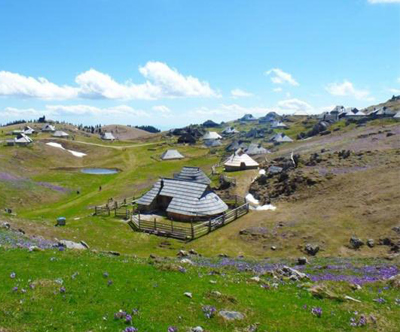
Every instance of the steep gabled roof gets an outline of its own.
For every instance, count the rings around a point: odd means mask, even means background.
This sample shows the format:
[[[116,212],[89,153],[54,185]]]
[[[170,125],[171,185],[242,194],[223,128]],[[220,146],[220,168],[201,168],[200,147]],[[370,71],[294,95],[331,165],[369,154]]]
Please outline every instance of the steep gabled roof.
[[[109,132],[104,132],[103,134],[102,132],[101,138],[104,140],[115,140],[115,138],[113,134]]]
[[[233,127],[229,127],[231,126],[227,127],[221,132],[224,134],[235,134],[240,132]]]
[[[242,151],[244,150],[239,149],[225,161],[224,165],[230,167],[239,167],[243,164],[247,167],[256,167],[260,165],[247,154]]]
[[[69,135],[69,134],[63,131],[57,131],[51,136],[56,137],[68,137]]]
[[[20,144],[26,144],[31,143],[34,141],[31,138],[26,135],[22,133],[20,134],[14,139],[15,143]]]
[[[161,155],[161,159],[164,160],[170,160],[179,159],[183,159],[184,157],[183,155],[178,152],[180,151],[174,150],[167,150]]]
[[[213,192],[209,188],[207,184],[186,181],[182,181],[177,179],[160,179],[154,184],[153,188],[138,200],[136,202],[140,205],[148,206],[159,196],[169,197],[172,198],[166,210],[167,212],[196,217],[197,216],[207,216],[216,215],[225,212],[229,207]]]
[[[219,139],[223,138],[216,132],[207,132],[203,137],[204,140],[208,140],[212,139],[211,140]]]
[[[204,141],[204,145],[206,145],[208,147],[217,147],[222,145],[221,141],[218,139],[209,139]]]
[[[54,131],[56,130],[54,126],[50,124],[47,124],[42,127],[42,131]]]
[[[247,144],[241,141],[234,141],[229,145],[227,146],[226,150],[229,151],[236,151],[241,148],[242,149],[247,149]]]
[[[174,178],[179,180],[208,184],[212,183],[211,182],[211,181],[203,171],[198,167],[193,167],[185,166],[180,172],[174,175]]]
[[[273,136],[270,140],[272,142],[281,143],[288,142],[292,142],[293,140],[288,136],[282,133],[277,133],[277,134]]]
[[[244,151],[249,155],[256,155],[270,153],[270,151],[263,147],[259,144],[253,143],[251,143],[247,149]]]

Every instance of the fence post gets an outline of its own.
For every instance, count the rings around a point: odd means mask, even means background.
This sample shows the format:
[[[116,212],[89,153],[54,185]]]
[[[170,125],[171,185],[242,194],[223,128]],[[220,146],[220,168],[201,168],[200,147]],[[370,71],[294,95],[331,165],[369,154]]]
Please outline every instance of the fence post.
[[[191,236],[193,240],[194,238],[194,230],[193,223],[193,219],[191,219]]]
[[[225,211],[223,214],[222,225],[226,224],[225,223],[225,214],[226,216]]]
[[[171,233],[173,233],[173,221],[171,218]]]
[[[238,208],[236,208],[235,211],[235,221],[238,217]]]
[[[212,232],[211,231],[211,218],[209,219],[208,228],[208,233]]]

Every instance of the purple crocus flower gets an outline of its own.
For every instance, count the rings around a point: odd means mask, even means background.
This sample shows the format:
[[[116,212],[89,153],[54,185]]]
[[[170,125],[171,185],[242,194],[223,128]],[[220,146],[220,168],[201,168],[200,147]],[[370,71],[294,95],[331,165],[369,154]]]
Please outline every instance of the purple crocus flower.
[[[14,288],[13,286],[13,291],[16,292],[18,291],[18,287],[16,285]]]
[[[125,316],[125,323],[130,324],[132,321],[132,316],[128,314]]]
[[[132,326],[128,326],[130,327],[126,327],[123,332],[137,332],[138,330],[138,329]]]
[[[133,309],[132,310],[132,315],[138,315],[139,313],[139,309],[135,308]]]
[[[120,310],[120,311],[114,314],[114,319],[116,319],[116,320],[125,318],[127,315],[128,314],[124,311]]]
[[[65,293],[66,291],[65,287],[63,285],[60,289],[60,293]]]
[[[13,279],[16,277],[16,273],[14,272],[13,271],[10,275],[10,278]]]
[[[322,309],[319,307],[313,307],[311,311],[312,314],[320,318],[322,315]]]
[[[112,280],[108,280],[107,285],[110,286],[114,283],[113,282]]]
[[[203,306],[203,308],[202,309],[206,317],[210,319],[211,318],[215,316],[216,312],[217,311],[215,307],[211,306],[206,305],[208,306]]]
[[[380,297],[380,298],[375,299],[372,301],[374,301],[381,304],[385,303],[387,301],[385,299]]]
[[[103,275],[104,278],[108,278],[109,276],[108,272],[104,272]]]
[[[168,326],[167,332],[178,332],[178,329],[176,327],[172,326],[170,326],[169,328]]]

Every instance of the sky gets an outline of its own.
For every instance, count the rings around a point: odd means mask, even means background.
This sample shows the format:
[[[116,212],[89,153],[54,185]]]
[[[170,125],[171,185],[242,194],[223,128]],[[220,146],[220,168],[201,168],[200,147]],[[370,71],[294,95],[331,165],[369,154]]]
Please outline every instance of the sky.
[[[144,0],[0,0],[0,123],[21,119],[34,119],[45,114],[47,118],[79,124],[106,124],[153,125],[161,129],[173,128],[210,119],[218,122],[236,119],[247,113],[260,117],[273,110],[281,114],[314,114],[332,109],[336,105],[361,108],[385,101],[393,95],[400,94],[400,0]]]

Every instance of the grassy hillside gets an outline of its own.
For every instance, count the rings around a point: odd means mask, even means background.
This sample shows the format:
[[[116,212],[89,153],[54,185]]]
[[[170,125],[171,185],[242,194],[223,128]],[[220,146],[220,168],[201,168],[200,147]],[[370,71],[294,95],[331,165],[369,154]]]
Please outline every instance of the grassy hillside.
[[[398,331],[400,313],[398,290],[385,283],[370,283],[355,292],[347,282],[292,282],[286,279],[277,280],[266,274],[261,274],[260,280],[251,280],[255,272],[243,272],[239,269],[224,267],[224,260],[214,262],[215,267],[183,266],[176,260],[142,260],[131,257],[117,257],[90,253],[64,252],[49,250],[42,252],[29,252],[19,249],[0,250],[0,331],[47,331],[51,330],[70,331],[122,331],[131,325],[141,331],[189,331],[191,327],[200,326],[206,331],[331,331],[335,330],[346,331],[358,330],[361,318],[365,316],[365,325],[362,329],[368,331]],[[353,268],[354,277],[360,274],[358,266],[370,264],[370,271],[379,268],[391,269],[378,262],[358,261]],[[243,313],[243,319],[228,321],[222,318],[218,313],[225,310]],[[314,265],[307,267],[306,272],[313,276],[327,262],[321,261]],[[132,322],[114,317],[120,310],[132,315]],[[330,290],[317,293],[322,297],[312,295],[309,289],[316,285]],[[346,294],[362,302],[342,300]],[[191,293],[192,298],[185,296],[186,291]],[[206,313],[212,313],[208,319]]]

